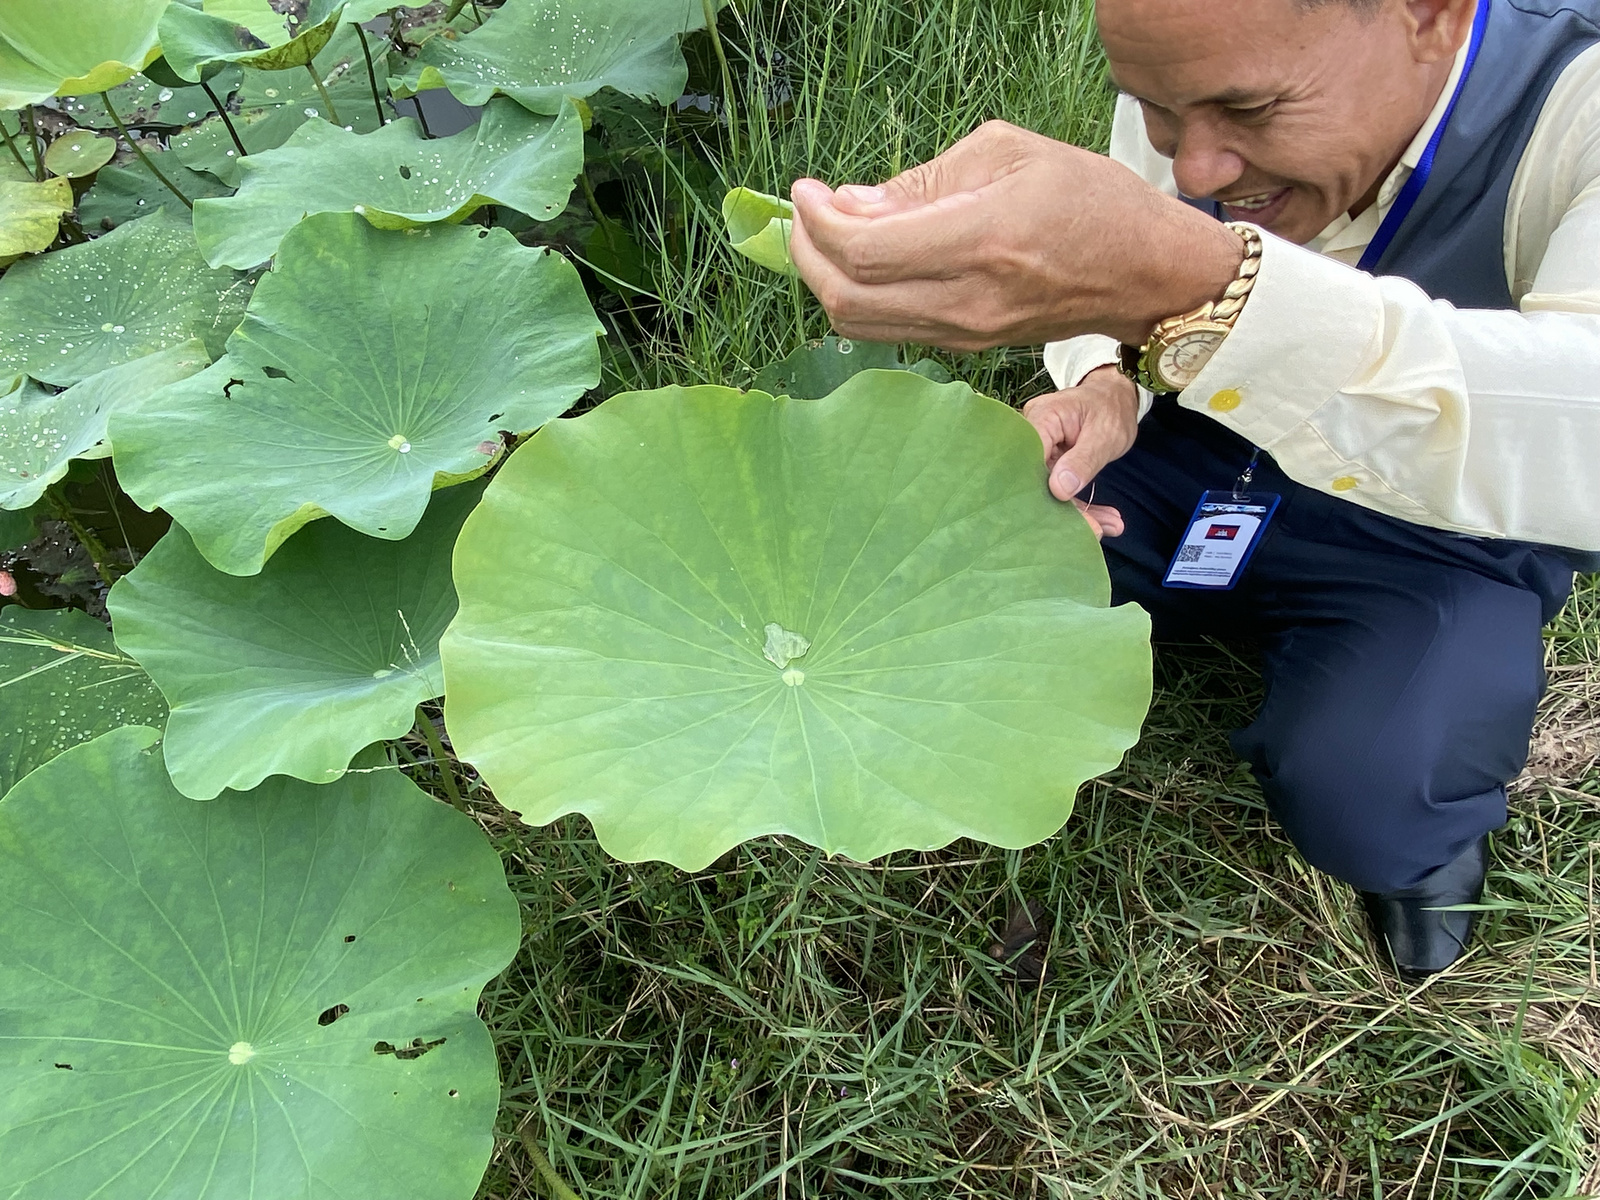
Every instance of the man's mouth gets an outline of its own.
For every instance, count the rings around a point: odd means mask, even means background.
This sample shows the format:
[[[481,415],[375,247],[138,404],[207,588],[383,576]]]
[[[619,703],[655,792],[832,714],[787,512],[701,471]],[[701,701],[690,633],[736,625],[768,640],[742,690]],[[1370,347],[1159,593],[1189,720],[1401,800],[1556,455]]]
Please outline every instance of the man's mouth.
[[[1219,201],[1230,219],[1266,223],[1279,213],[1292,194],[1292,188],[1282,187],[1273,190]]]

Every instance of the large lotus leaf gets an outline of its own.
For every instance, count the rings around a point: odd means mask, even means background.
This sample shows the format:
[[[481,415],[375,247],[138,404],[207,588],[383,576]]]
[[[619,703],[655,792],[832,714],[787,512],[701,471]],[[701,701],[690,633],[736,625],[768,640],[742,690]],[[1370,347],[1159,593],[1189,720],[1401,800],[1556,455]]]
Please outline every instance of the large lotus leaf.
[[[364,745],[401,736],[413,726],[416,704],[444,693],[437,642],[457,607],[449,567],[456,535],[482,489],[471,485],[438,493],[415,534],[401,543],[368,538],[334,522],[318,522],[290,540],[256,577],[242,578],[217,571],[205,561],[181,527],[174,526],[134,571],[117,583],[108,600],[120,645],[149,671],[172,707],[163,751],[177,789],[197,799],[210,799],[227,787],[243,791],[275,773],[321,783],[340,776]]]
[[[403,228],[443,221],[458,222],[486,203],[503,205],[545,221],[561,214],[583,162],[583,131],[576,110],[569,105],[554,119],[535,115],[509,99],[497,98],[477,124],[450,138],[426,140],[417,121],[408,117],[367,136],[348,133],[320,120],[307,120],[282,148],[252,155],[242,161],[241,191],[234,197],[197,201],[193,229],[202,251],[212,264],[252,268],[272,257],[284,233],[310,213],[355,211],[379,228]]]
[[[237,96],[240,110],[232,122],[250,156],[283,145],[301,125],[316,116],[327,116],[325,102],[306,71],[273,72],[245,69]],[[342,26],[313,63],[315,72],[322,81],[344,126],[360,134],[382,128],[371,94],[360,43],[354,28]],[[173,137],[172,145],[180,160],[192,169],[208,172],[231,187],[239,186],[241,161],[234,143],[221,119],[212,119]],[[379,79],[387,71],[388,41],[373,39],[371,51]]]
[[[69,609],[33,610],[11,605],[0,609],[0,797],[23,776],[73,746],[125,725],[160,726],[166,717],[166,705],[156,687],[134,661],[119,651],[106,627],[83,612]]]
[[[45,250],[55,240],[62,216],[73,208],[74,200],[70,182],[63,178],[50,178],[37,182],[0,179],[0,260]]]
[[[79,216],[84,228],[108,230],[149,215],[164,208],[169,217],[181,221],[189,220],[189,211],[176,204],[170,191],[142,164],[136,161],[125,166],[108,165],[97,173],[92,187],[79,199]],[[193,171],[182,164],[172,152],[154,152],[147,150],[146,154],[168,178],[190,199],[229,194],[227,186],[210,176]]]
[[[407,537],[422,516],[432,489],[483,473],[499,450],[498,431],[527,432],[564,410],[599,379],[598,324],[574,267],[549,251],[523,248],[506,230],[444,225],[381,232],[353,213],[312,216],[288,232],[225,356],[211,368],[113,416],[112,436],[119,479],[143,507],[164,507],[183,525],[212,565],[233,574],[254,574],[290,533],[326,513],[367,535],[394,540]]]
[[[499,1091],[493,1044],[475,1009],[480,991],[519,948],[520,918],[495,851],[468,818],[426,796],[394,770],[352,775],[324,787],[281,779],[204,805],[184,798],[169,784],[150,729],[124,729],[63,754],[0,800],[0,1147],[6,1200],[461,1200],[472,1195],[490,1156]]]
[[[554,115],[568,98],[584,98],[606,87],[665,105],[681,95],[689,75],[678,41],[683,33],[704,27],[703,0],[509,0],[479,28],[457,39],[434,37],[425,42],[399,88],[408,93],[445,86],[465,104],[483,104],[497,92],[509,95],[534,111]]]
[[[271,8],[263,2],[254,4],[234,0],[217,11],[196,9],[181,3],[172,3],[160,20],[161,51],[172,70],[181,78],[198,81],[206,67],[221,63],[236,63],[260,70],[281,70],[306,67],[325,47],[338,27],[343,6],[338,0],[310,0],[309,11],[292,36],[281,21],[275,26],[270,19]]]
[[[0,375],[21,372],[51,384],[70,385],[109,368],[200,337],[214,354],[219,352],[249,293],[249,282],[235,271],[211,269],[199,252],[188,222],[161,211],[89,242],[16,264],[0,278]]]
[[[730,242],[736,252],[769,269],[792,275],[797,274],[789,254],[789,241],[792,229],[794,212],[792,203],[770,195],[739,187],[729,191],[724,198],[722,211]]]
[[[951,382],[950,374],[933,359],[922,359],[908,367],[902,360],[900,347],[896,345],[838,338],[831,335],[802,346],[781,360],[762,369],[754,381],[754,389],[776,395],[786,395],[796,399],[819,399],[828,395],[854,375],[869,369],[909,370],[940,383]]]
[[[0,397],[0,509],[26,508],[39,499],[48,485],[64,477],[73,458],[100,458],[111,452],[104,442],[111,413],[118,405],[134,402],[162,387],[198,372],[210,362],[203,344],[196,338],[167,350],[111,368],[56,394],[29,381],[7,396]]]
[[[157,24],[169,0],[5,0],[0,6],[0,109],[14,109],[61,94],[105,91],[126,81],[161,53],[157,45]]]
[[[501,802],[534,823],[583,812],[608,852],[627,860],[659,858],[696,870],[745,838],[779,831],[861,861],[901,848],[935,848],[963,835],[1014,848],[1044,839],[1066,820],[1080,782],[1113,766],[1136,738],[1152,692],[1148,618],[1134,605],[1108,609],[1109,585],[1100,549],[1079,513],[1049,498],[1036,433],[1017,413],[958,384],[938,385],[907,371],[866,371],[820,402],[708,387],[623,395],[580,419],[550,423],[503,466],[458,541],[454,568],[461,609],[441,643],[448,723],[457,751],[478,768]]]

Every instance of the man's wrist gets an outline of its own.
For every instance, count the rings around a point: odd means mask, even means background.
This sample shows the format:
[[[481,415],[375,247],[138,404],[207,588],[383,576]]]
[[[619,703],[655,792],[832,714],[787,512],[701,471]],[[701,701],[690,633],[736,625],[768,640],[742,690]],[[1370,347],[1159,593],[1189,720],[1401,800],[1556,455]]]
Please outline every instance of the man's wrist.
[[[1128,345],[1142,345],[1157,324],[1169,318],[1192,311],[1220,298],[1237,277],[1247,251],[1241,238],[1221,222],[1190,208],[1194,220],[1184,220],[1181,234],[1164,240],[1171,243],[1171,252],[1162,256],[1162,263],[1151,266],[1159,275],[1135,293],[1137,305],[1121,334],[1112,334]]]

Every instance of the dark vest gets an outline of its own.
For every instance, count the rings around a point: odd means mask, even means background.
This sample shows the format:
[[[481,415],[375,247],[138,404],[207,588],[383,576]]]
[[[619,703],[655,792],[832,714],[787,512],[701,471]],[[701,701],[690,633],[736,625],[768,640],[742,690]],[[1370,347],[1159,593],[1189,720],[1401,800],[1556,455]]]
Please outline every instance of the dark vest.
[[[1374,267],[1374,274],[1407,277],[1436,299],[1448,300],[1459,308],[1515,309],[1505,270],[1504,220],[1512,181],[1546,99],[1563,69],[1581,52],[1600,40],[1600,0],[1489,0],[1487,24],[1479,51],[1438,146],[1433,169],[1415,204]],[[1600,570],[1600,555],[1565,553],[1580,570]],[[1197,207],[1217,216],[1216,202],[1190,200]]]

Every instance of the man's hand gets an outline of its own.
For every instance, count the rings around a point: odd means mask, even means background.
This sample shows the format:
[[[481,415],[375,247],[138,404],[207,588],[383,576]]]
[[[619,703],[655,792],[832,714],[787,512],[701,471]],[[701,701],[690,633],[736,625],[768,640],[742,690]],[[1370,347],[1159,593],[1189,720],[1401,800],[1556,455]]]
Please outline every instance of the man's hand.
[[[1137,435],[1138,395],[1133,383],[1114,368],[1108,367],[1091,372],[1078,386],[1034,397],[1022,409],[1043,440],[1051,493],[1061,500],[1074,502],[1089,521],[1098,536],[1120,536],[1124,527],[1121,514],[1114,507],[1090,504],[1079,495],[1106,464],[1124,455],[1132,446]]]
[[[790,247],[793,260],[842,336],[882,342],[912,341],[959,350],[1036,343],[1097,331],[1137,345],[1160,319],[1192,310],[1222,294],[1243,259],[1242,241],[1218,222],[1161,193],[1111,159],[996,121],[985,124],[942,155],[876,188],[844,186],[836,192],[816,180],[799,180],[791,190],[796,212]]]

